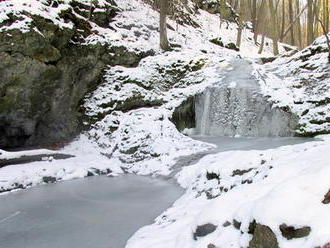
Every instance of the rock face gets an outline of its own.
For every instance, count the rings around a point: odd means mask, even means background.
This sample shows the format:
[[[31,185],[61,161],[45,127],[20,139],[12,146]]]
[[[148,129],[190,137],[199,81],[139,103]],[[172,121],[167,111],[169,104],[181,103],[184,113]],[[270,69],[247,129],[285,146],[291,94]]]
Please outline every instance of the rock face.
[[[186,128],[193,128],[196,126],[195,121],[195,103],[194,105],[195,100],[194,97],[190,97],[185,101],[177,108],[174,110],[172,118],[172,122],[176,125],[177,129],[181,131]]]
[[[67,23],[73,23],[73,28],[59,27],[49,20],[39,16],[24,14],[33,20],[29,32],[22,32],[16,28],[0,32],[0,148],[5,148],[45,144],[70,138],[81,130],[81,115],[79,111],[79,103],[86,93],[95,87],[102,79],[102,72],[106,65],[118,65],[135,66],[144,55],[136,54],[127,51],[123,48],[106,47],[99,44],[91,45],[84,45],[84,38],[93,32],[90,22],[77,17],[77,12],[82,15],[88,16],[89,6],[72,2],[72,8],[62,11],[60,15]],[[98,12],[92,15],[91,20],[102,26],[108,25],[111,18],[115,16],[117,9],[110,4],[105,7],[105,12]],[[12,20],[0,23],[0,28],[15,21],[17,17],[12,17]],[[50,5],[58,1],[48,1]]]
[[[276,237],[272,230],[267,226],[259,224],[257,224],[254,231],[253,237],[249,244],[249,248],[277,248],[279,247],[278,244]]]

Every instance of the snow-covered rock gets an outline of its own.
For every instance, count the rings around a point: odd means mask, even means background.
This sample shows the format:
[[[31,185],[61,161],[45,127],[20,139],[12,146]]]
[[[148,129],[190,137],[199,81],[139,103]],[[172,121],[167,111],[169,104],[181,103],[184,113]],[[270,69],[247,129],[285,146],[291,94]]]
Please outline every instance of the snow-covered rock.
[[[255,74],[259,79],[265,95],[268,95],[273,102],[278,106],[289,110],[297,114],[300,120],[299,123],[300,127],[296,131],[298,135],[307,136],[311,136],[319,134],[326,134],[330,132],[330,68],[328,58],[329,54],[329,50],[327,45],[325,36],[321,36],[311,45],[301,51],[290,57],[279,58],[272,63],[257,67]]]
[[[279,247],[284,248],[299,247],[306,248],[322,246],[330,242],[329,233],[329,213],[330,204],[324,204],[324,200],[329,189],[329,181],[330,169],[328,161],[328,151],[330,147],[329,136],[318,137],[325,140],[261,151],[230,151],[206,156],[196,164],[184,168],[177,176],[178,182],[187,190],[185,195],[175,202],[173,206],[157,218],[154,224],[141,229],[128,241],[127,248],[147,247],[162,248],[204,248],[211,244],[217,247],[259,247],[251,245],[257,241],[251,241],[254,235],[259,235],[267,227],[274,236]],[[193,238],[197,228],[209,223],[217,227],[214,231],[203,237]]]

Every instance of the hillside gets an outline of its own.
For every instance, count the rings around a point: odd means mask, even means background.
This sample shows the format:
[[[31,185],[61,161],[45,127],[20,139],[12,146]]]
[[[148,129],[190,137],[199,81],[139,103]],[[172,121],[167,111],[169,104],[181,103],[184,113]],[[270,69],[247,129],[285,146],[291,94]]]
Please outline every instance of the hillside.
[[[1,24],[1,58],[3,62],[0,69],[1,77],[1,101],[0,106],[2,138],[0,147],[32,146],[70,139],[82,130],[81,120],[82,116],[79,107],[80,102],[84,95],[103,82],[105,67],[118,65],[132,67],[137,66],[141,59],[160,52],[158,44],[158,13],[145,3],[138,1],[99,1],[90,20],[88,20],[89,6],[86,1],[35,1],[30,2],[18,1],[7,1],[1,2],[0,20]],[[186,9],[179,10],[182,17],[176,22],[169,20],[169,38],[178,53],[186,53],[190,52],[199,54],[228,51],[208,41],[216,39],[218,44],[225,46],[232,46],[236,39],[236,24],[224,21],[220,28],[218,16],[210,14],[200,9],[196,12],[192,11],[195,5],[191,2],[190,12]],[[256,52],[258,48],[252,41],[252,34],[249,30],[245,30],[242,39],[242,53]],[[270,55],[271,48],[267,39],[265,51],[265,55]],[[61,108],[62,104],[69,106],[69,108]]]
[[[275,102],[279,106],[288,108],[299,116],[299,127],[297,131],[298,135],[306,136],[329,133],[330,129],[329,117],[330,111],[329,112],[330,80],[330,70],[328,60],[328,48],[325,37],[323,36],[315,40],[314,43],[291,57],[277,59],[274,63],[266,65],[262,72],[257,74],[262,81],[261,85],[265,84],[264,89],[264,93],[270,95],[270,100]]]

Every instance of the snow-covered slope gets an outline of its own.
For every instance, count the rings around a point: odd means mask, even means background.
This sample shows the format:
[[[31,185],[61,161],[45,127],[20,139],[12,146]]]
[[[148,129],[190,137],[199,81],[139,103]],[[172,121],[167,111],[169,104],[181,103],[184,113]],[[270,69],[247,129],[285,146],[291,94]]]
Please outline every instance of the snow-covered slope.
[[[194,25],[189,25],[184,22],[177,23],[169,19],[168,36],[174,47],[174,51],[163,53],[159,48],[159,34],[158,30],[159,14],[151,6],[140,0],[127,1],[123,0],[108,0],[98,1],[90,20],[88,19],[89,1],[82,0],[48,1],[44,0],[22,1],[10,1],[0,2],[1,33],[9,35],[11,31],[30,32],[36,33],[47,40],[47,33],[43,34],[37,27],[38,16],[43,18],[63,29],[82,29],[79,44],[86,46],[98,44],[109,47],[111,52],[107,55],[115,61],[122,56],[130,57],[137,54],[152,55],[140,61],[137,67],[133,68],[118,66],[109,67],[105,73],[103,83],[95,91],[86,97],[84,106],[88,124],[92,123],[90,131],[84,135],[99,146],[99,152],[111,158],[106,168],[113,170],[112,165],[121,166],[127,170],[143,174],[155,173],[167,175],[178,157],[204,151],[211,147],[181,134],[169,120],[175,108],[190,96],[198,94],[209,85],[221,79],[221,71],[227,69],[230,58],[247,54],[252,54],[256,56],[258,48],[252,40],[253,34],[247,28],[243,33],[241,53],[221,47],[208,40],[220,38],[225,45],[236,41],[237,24],[233,23],[223,23],[220,28],[218,15],[214,15],[202,10],[185,14],[195,21]],[[29,170],[29,176],[23,176],[28,179],[21,182],[20,176],[14,176],[10,168],[0,171],[5,173],[1,185],[3,191],[43,182],[43,177],[50,176],[58,180],[67,178],[47,169],[51,163],[37,162],[36,170]],[[95,169],[95,164],[91,165],[87,163],[78,175],[85,176]],[[271,55],[271,46],[265,46],[264,56]],[[18,165],[19,171],[26,171],[27,165]],[[67,159],[67,164],[75,162],[76,158]],[[107,15],[111,16],[109,23],[105,24]],[[100,163],[100,169],[106,171],[104,165]],[[192,9],[195,5],[190,1],[189,5]],[[266,43],[271,44],[268,38]]]
[[[0,2],[0,23],[5,24],[1,27],[0,32],[17,29],[23,32],[37,32],[41,35],[44,35],[35,28],[33,16],[40,16],[59,26],[61,28],[74,28],[74,23],[66,23],[63,13],[69,10],[73,10],[73,14],[83,22],[87,21],[92,27],[93,33],[84,38],[87,44],[92,44],[99,43],[116,47],[124,46],[132,51],[147,51],[152,50],[159,51],[159,35],[158,31],[159,19],[159,13],[152,9],[150,5],[145,3],[141,0],[126,1],[122,0],[99,0],[93,11],[93,15],[100,13],[106,13],[107,9],[111,8],[118,11],[115,16],[108,25],[102,25],[97,21],[90,21],[85,16],[88,14],[86,9],[79,8],[81,3],[87,9],[90,3],[90,0],[67,0],[54,2],[45,0],[19,1],[9,0]],[[185,48],[189,48],[196,50],[222,49],[208,41],[214,38],[219,38],[223,41],[224,45],[236,42],[237,24],[228,22],[220,24],[219,16],[210,14],[200,9],[197,13],[184,13],[194,20],[198,27],[191,26],[183,23],[182,25],[172,20],[168,21],[169,26],[168,35],[171,42]],[[242,45],[241,50],[243,54],[257,54],[258,48],[253,41],[253,33],[248,29],[244,29],[242,37]],[[266,45],[263,55],[271,55],[272,48],[270,39],[266,38]],[[195,6],[192,2],[188,2],[192,10]],[[284,48],[280,46],[281,51],[284,52]]]
[[[177,176],[178,181],[187,191],[173,206],[156,219],[154,224],[141,229],[129,240],[127,248],[151,247],[156,248],[169,248],[242,247],[261,247],[255,244],[270,244],[262,247],[300,248],[323,247],[330,241],[329,210],[329,181],[330,169],[328,152],[330,148],[330,141],[328,136],[324,136],[325,141],[319,141],[269,150],[259,151],[230,151],[207,156],[203,158],[196,164],[184,168]],[[278,246],[270,245],[273,239],[277,240]],[[272,230],[265,232],[261,226],[266,226]],[[255,240],[257,235],[261,235],[264,239]],[[211,224],[213,229],[207,228]]]
[[[300,126],[297,132],[298,135],[309,136],[319,134],[330,133],[330,68],[328,58],[328,49],[325,36],[321,36],[310,46],[290,57],[279,58],[272,63],[258,67],[255,74],[259,79],[265,94],[269,96],[271,101],[273,101],[279,106],[287,108],[297,114],[301,120],[299,122]]]

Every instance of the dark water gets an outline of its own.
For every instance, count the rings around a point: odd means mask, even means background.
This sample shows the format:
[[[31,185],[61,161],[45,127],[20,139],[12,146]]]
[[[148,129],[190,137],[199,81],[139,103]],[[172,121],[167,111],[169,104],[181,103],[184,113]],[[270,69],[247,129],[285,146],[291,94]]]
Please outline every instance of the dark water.
[[[121,248],[125,246],[127,240],[141,227],[149,223],[183,194],[183,190],[170,181],[132,175],[124,175],[124,176],[112,178],[101,176],[35,187],[31,189],[0,196],[0,248],[115,248]]]

